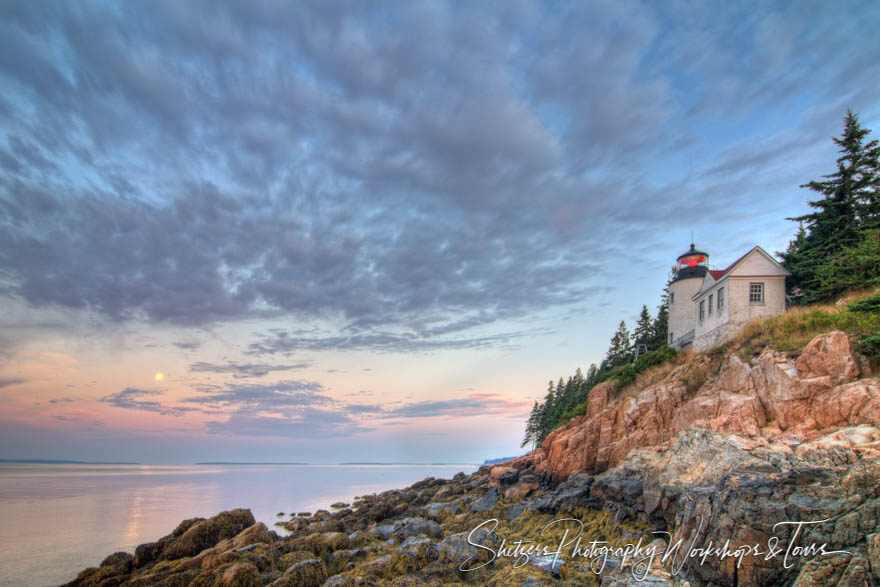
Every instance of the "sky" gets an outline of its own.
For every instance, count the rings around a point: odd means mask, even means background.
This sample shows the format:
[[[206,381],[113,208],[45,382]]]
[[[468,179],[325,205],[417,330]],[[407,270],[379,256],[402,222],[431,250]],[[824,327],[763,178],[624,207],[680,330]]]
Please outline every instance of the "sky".
[[[550,381],[601,360],[620,319],[633,324],[643,304],[655,313],[671,265],[693,240],[721,269],[756,244],[771,252],[784,249],[814,194],[798,186],[835,170],[835,145],[848,106],[880,136],[880,4],[874,1],[812,2],[531,2],[264,2],[59,2],[0,2],[0,458],[51,458],[180,464],[206,460],[337,462],[361,461],[466,462],[519,454],[525,418]]]

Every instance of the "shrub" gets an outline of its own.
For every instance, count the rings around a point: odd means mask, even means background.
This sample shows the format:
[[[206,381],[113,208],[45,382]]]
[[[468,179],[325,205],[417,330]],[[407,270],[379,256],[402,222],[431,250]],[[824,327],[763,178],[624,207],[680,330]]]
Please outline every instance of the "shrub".
[[[879,293],[867,298],[848,304],[847,309],[851,312],[874,314],[880,314],[880,293]]]

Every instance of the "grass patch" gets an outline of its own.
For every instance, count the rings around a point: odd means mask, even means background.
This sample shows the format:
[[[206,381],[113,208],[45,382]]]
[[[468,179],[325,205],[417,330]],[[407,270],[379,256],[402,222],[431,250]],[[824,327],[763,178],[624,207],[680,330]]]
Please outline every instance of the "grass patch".
[[[836,304],[818,305],[792,308],[785,313],[750,323],[734,341],[734,345],[745,359],[750,359],[761,352],[767,346],[779,351],[795,354],[800,353],[815,336],[835,330],[839,330],[859,337],[861,351],[870,356],[877,356],[880,352],[880,340],[876,340],[880,333],[880,293],[875,292],[848,295]]]

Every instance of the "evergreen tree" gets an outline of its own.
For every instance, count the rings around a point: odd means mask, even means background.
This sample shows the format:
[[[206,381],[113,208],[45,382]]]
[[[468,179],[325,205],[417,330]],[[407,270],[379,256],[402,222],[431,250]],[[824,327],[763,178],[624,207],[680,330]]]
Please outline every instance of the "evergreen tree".
[[[649,350],[657,350],[668,343],[668,323],[669,317],[668,310],[668,306],[664,301],[658,308],[658,314],[651,326],[650,341],[648,346]]]
[[[650,341],[648,346],[649,350],[657,350],[670,342],[668,339],[668,324],[669,316],[668,312],[670,291],[669,288],[677,273],[677,267],[673,266],[668,275],[666,284],[662,292],[660,305],[658,307],[658,312],[651,327]]]
[[[632,361],[632,351],[631,336],[626,326],[625,321],[621,321],[618,329],[613,336],[610,343],[603,366],[604,370],[609,370],[615,367]]]
[[[840,254],[844,249],[856,247],[862,239],[864,231],[880,227],[880,148],[876,139],[864,145],[865,137],[871,132],[859,125],[857,116],[848,109],[844,122],[843,136],[832,140],[838,145],[841,155],[837,160],[837,172],[825,176],[825,181],[812,181],[801,186],[823,195],[822,199],[807,202],[817,211],[790,219],[801,223],[801,227],[796,237],[782,256],[784,265],[791,273],[790,286],[804,290],[804,302],[826,300],[841,292],[842,285],[828,279],[830,265],[840,261]]]
[[[599,370],[598,366],[594,363],[592,363],[589,368],[587,374],[585,382],[585,387],[588,389],[594,386],[598,381],[599,374]]]
[[[541,407],[538,420],[537,433],[533,440],[539,443],[543,441],[546,436],[555,424],[555,420],[552,419],[552,410],[556,393],[552,379],[548,385],[548,389]]]
[[[564,396],[564,401],[561,410],[563,414],[572,409],[585,399],[581,394],[583,389],[584,377],[581,369],[577,368],[574,376],[570,378],[566,384],[566,388]]]
[[[857,246],[844,249],[833,261],[820,267],[818,271],[818,279],[821,287],[826,290],[835,290],[842,291],[880,285],[880,230],[870,230],[864,232],[861,240]]]
[[[531,442],[535,441],[539,432],[539,428],[541,413],[540,404],[536,401],[535,401],[528,420],[526,428],[525,436],[521,444],[521,448],[524,447]]]
[[[636,347],[641,344],[648,345],[651,343],[652,328],[653,321],[649,311],[646,305],[644,304],[639,317],[633,334],[633,346]]]
[[[565,401],[566,388],[566,384],[562,376],[560,377],[557,386],[553,404],[550,413],[552,424],[550,430],[558,423],[563,410],[563,406]]]

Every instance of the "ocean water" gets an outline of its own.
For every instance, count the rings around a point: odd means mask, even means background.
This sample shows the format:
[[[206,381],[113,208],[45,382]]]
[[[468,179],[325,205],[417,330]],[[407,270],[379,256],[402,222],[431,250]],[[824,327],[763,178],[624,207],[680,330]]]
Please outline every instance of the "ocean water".
[[[157,539],[171,532],[183,518],[206,517],[237,507],[250,508],[256,519],[274,530],[274,522],[289,519],[289,513],[325,509],[338,500],[350,503],[353,497],[409,485],[428,476],[449,478],[459,471],[472,472],[476,467],[441,465],[218,465],[182,466],[0,464],[0,585],[21,586],[57,585],[72,580],[84,567],[97,566],[106,555],[119,550],[132,552],[137,545]]]

